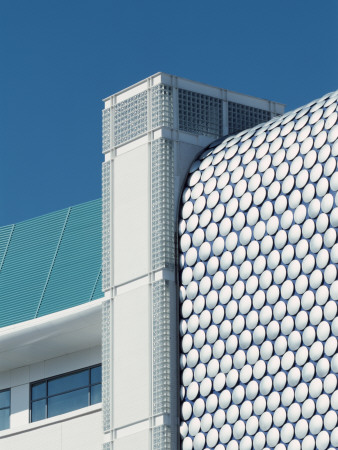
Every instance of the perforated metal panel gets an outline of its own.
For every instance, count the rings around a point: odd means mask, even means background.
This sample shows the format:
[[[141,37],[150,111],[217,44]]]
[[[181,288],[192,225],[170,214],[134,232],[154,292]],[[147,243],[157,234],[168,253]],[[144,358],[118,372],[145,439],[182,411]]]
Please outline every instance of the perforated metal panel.
[[[102,290],[104,291],[110,288],[110,222],[110,177],[111,165],[110,160],[102,164]]]
[[[153,87],[151,92],[152,106],[151,114],[152,118],[152,127],[154,128],[162,126],[173,127],[173,104],[172,87],[160,84]]]
[[[111,109],[112,108],[107,108],[102,111],[102,149],[103,153],[106,153],[110,148],[111,127],[110,121]]]
[[[173,145],[171,140],[159,139],[152,143],[152,263],[153,269],[157,269],[165,267],[174,267],[175,252],[174,237],[175,222],[174,221],[174,164]]]
[[[179,107],[179,129],[191,133],[214,137],[220,137],[222,134],[223,119],[222,108],[222,102],[220,99],[194,92],[182,89],[178,89]]]
[[[113,121],[114,133],[113,137],[114,145],[116,146],[129,141],[146,132],[147,130],[147,91],[144,91],[114,106],[113,115]]]
[[[337,351],[338,319],[337,315],[338,285],[337,267],[338,259],[338,90],[282,116],[211,145],[191,167],[182,198],[181,219],[179,225],[180,243],[181,359],[181,450],[210,448],[245,449],[293,449],[338,448],[337,410],[338,406],[338,356]]]
[[[111,389],[110,385],[111,359],[111,348],[112,344],[111,331],[111,300],[103,301],[102,308],[102,397],[103,419],[103,430],[106,432],[110,431],[111,427]]]
[[[170,413],[170,386],[171,382],[170,377],[170,295],[168,282],[163,280],[154,283],[152,292],[153,314],[153,415]]]
[[[164,425],[153,428],[153,450],[169,450],[171,447],[171,432],[169,427]]]
[[[264,110],[241,104],[233,102],[228,102],[228,116],[229,134],[233,134],[267,121],[271,119],[271,115],[270,111]]]

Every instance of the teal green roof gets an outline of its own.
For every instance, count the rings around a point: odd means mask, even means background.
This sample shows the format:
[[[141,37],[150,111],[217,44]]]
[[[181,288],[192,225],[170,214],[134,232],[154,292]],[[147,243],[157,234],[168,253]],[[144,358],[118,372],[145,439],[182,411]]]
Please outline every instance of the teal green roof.
[[[101,199],[98,199],[16,224],[0,227],[0,327],[6,326],[43,316],[97,299],[103,296],[101,288]]]

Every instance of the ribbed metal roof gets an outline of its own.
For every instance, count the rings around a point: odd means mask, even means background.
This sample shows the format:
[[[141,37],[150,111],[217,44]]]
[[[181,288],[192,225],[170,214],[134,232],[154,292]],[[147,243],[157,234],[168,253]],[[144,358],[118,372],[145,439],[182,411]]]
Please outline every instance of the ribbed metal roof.
[[[101,288],[101,199],[98,199],[16,224],[0,227],[0,327],[6,326],[39,317],[94,300],[103,296]]]

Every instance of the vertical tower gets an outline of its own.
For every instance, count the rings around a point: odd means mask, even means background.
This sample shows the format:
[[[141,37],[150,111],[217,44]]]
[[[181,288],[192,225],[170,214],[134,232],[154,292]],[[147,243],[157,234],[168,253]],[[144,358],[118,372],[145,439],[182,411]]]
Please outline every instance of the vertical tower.
[[[177,367],[178,351],[175,267],[176,257],[176,218],[181,187],[190,165],[202,148],[219,137],[253,126],[283,112],[283,106],[277,103],[250,97],[162,73],[158,73],[104,100],[103,121],[103,146],[104,160],[102,172],[103,202],[103,289],[106,299],[103,306],[103,402],[104,450],[129,450],[134,447],[140,450],[165,450],[178,448],[178,375]]]

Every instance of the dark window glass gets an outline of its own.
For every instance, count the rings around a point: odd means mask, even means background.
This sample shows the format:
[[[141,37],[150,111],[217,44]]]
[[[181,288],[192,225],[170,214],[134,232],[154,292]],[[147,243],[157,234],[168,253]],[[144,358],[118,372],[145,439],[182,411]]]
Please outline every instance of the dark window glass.
[[[7,390],[0,391],[0,431],[3,430],[8,429],[10,425],[10,389],[5,389]]]
[[[36,400],[47,397],[46,396],[46,382],[41,382],[43,383],[36,384],[33,386],[32,387],[32,400]]]
[[[8,389],[9,390],[0,391],[0,408],[6,408],[10,406],[10,390]]]
[[[101,401],[101,394],[102,396],[101,389],[101,384],[98,384],[91,387],[91,405],[102,402]]]
[[[41,399],[43,400],[33,401],[31,407],[31,421],[33,422],[41,420],[46,418],[46,399]]]
[[[102,375],[102,367],[100,366],[96,367],[91,369],[91,385],[101,383]]]
[[[88,395],[89,387],[82,389],[51,397],[48,400],[48,417],[51,417],[78,409],[88,406],[89,402]]]
[[[41,381],[31,385],[31,421],[33,422],[75,410],[94,404],[101,402],[101,366],[97,366],[91,368]]]
[[[10,409],[8,408],[4,409],[1,409],[0,412],[0,430],[4,430],[9,428],[10,414]]]
[[[70,391],[89,385],[89,369],[84,371],[78,372],[70,375],[59,377],[48,382],[48,396],[54,395],[65,392]]]

